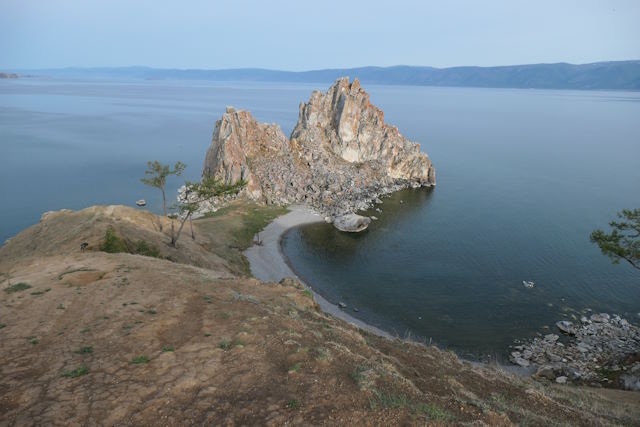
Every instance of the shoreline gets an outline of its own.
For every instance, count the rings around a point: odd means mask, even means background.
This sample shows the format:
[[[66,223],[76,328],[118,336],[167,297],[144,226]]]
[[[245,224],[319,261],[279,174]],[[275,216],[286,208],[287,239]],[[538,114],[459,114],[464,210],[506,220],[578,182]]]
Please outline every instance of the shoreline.
[[[281,239],[289,229],[306,224],[324,222],[322,216],[306,205],[293,205],[289,207],[290,212],[275,219],[264,228],[260,233],[262,245],[253,245],[243,252],[249,262],[252,275],[257,279],[267,282],[278,282],[286,277],[292,277],[300,281],[313,295],[315,300],[324,312],[374,334],[391,339],[396,337],[378,328],[352,316],[327,300],[316,292],[293,271],[282,251],[281,244]]]
[[[401,338],[354,317],[327,300],[296,274],[290,265],[288,260],[282,251],[281,240],[285,233],[292,228],[302,225],[321,222],[325,222],[321,215],[308,206],[304,205],[290,205],[288,213],[276,218],[263,229],[260,234],[262,245],[254,245],[243,251],[249,262],[252,275],[257,279],[266,282],[278,282],[286,277],[293,277],[302,283],[304,287],[310,291],[323,312],[333,316],[378,336],[387,338],[392,340]],[[460,357],[460,359],[475,366],[493,367],[509,373],[524,377],[528,376],[533,373],[532,369],[496,362],[486,362],[470,360]],[[437,343],[433,343],[437,348]]]

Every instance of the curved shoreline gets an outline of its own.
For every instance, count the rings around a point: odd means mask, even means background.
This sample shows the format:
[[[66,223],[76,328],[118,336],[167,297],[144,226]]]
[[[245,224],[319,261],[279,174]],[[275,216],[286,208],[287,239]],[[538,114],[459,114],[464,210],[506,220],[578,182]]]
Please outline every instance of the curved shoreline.
[[[253,245],[242,253],[249,259],[251,274],[259,280],[270,282],[278,282],[286,277],[293,277],[300,281],[313,295],[315,300],[324,312],[345,321],[374,334],[388,338],[393,339],[392,335],[378,328],[350,315],[336,305],[331,303],[316,292],[293,271],[282,251],[281,244],[281,239],[288,230],[297,226],[325,221],[320,215],[307,206],[303,205],[294,205],[289,207],[290,212],[275,219],[264,228],[260,234],[262,245]]]
[[[325,221],[322,216],[306,205],[293,205],[289,207],[290,212],[275,219],[264,228],[260,233],[262,245],[254,245],[243,252],[250,264],[250,269],[253,276],[258,279],[267,282],[278,282],[286,277],[293,277],[300,281],[313,295],[315,300],[324,312],[347,322],[357,327],[379,336],[391,339],[399,338],[381,329],[354,317],[330,302],[316,292],[294,272],[282,250],[281,241],[285,233],[290,229],[301,225]],[[476,366],[492,366],[520,376],[526,376],[532,373],[531,369],[523,368],[518,366],[474,361],[461,358],[462,360]]]

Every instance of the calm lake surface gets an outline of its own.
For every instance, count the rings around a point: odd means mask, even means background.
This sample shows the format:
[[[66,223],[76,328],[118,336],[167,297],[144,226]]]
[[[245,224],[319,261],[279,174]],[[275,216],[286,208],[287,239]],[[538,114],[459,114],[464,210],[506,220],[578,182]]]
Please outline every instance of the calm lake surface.
[[[356,316],[399,335],[411,334],[469,354],[501,354],[516,337],[529,337],[559,319],[585,309],[621,313],[636,322],[640,320],[640,273],[625,264],[612,265],[587,238],[592,229],[605,226],[621,208],[640,207],[640,93],[372,86],[365,86],[375,104],[384,110],[386,120],[429,153],[437,169],[438,186],[433,190],[408,190],[384,199],[377,221],[365,232],[354,236],[340,233],[324,223],[293,229],[283,238],[283,250],[294,268],[315,290],[333,302],[342,301],[360,310]],[[138,198],[146,198],[151,209],[160,210],[160,194],[140,184],[148,160],[183,161],[189,165],[184,178],[198,179],[215,122],[228,105],[251,110],[259,121],[279,123],[287,135],[296,123],[299,102],[306,101],[313,89],[327,90],[328,85],[154,81],[77,81],[26,79],[0,82],[0,145],[4,167],[0,168],[1,242],[38,220],[43,211],[65,208],[77,209],[96,204],[133,204]],[[521,280],[534,280],[535,289],[524,289]],[[172,179],[169,191],[174,192],[183,179]]]

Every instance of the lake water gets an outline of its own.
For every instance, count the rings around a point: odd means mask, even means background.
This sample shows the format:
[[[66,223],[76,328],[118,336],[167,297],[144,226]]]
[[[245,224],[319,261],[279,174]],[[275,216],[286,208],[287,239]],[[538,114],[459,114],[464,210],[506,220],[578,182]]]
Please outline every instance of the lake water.
[[[640,93],[372,86],[367,86],[373,102],[385,111],[385,119],[428,152],[437,169],[437,188],[405,191],[384,200],[377,220],[366,232],[356,235],[343,234],[322,223],[291,230],[283,240],[283,249],[295,269],[315,290],[333,302],[342,301],[360,310],[353,315],[402,336],[408,333],[466,353],[502,353],[515,337],[529,337],[564,316],[586,308],[623,314],[631,320],[640,321],[640,273],[625,264],[612,265],[587,238],[592,229],[605,226],[621,208],[640,207]],[[327,90],[328,85],[151,81],[77,81],[26,79],[0,82],[0,145],[3,161],[0,169],[1,241],[39,220],[42,211],[116,203],[132,205],[138,198],[146,198],[151,209],[160,210],[160,193],[139,183],[148,160],[183,161],[189,165],[184,177],[171,180],[170,194],[186,179],[198,179],[214,125],[227,105],[251,110],[260,121],[279,123],[287,135],[296,123],[299,102],[306,101],[313,89]],[[524,289],[521,280],[534,280],[535,289]]]
[[[261,121],[278,122],[288,134],[296,124],[298,106],[316,86],[296,85],[242,84],[207,82],[121,81],[82,81],[32,79],[0,80],[0,149],[3,157],[0,172],[0,243],[26,227],[37,222],[44,211],[66,208],[77,209],[96,204],[125,204],[133,206],[137,199],[145,198],[151,210],[161,211],[161,193],[140,183],[147,161],[156,159],[168,163],[180,160],[189,165],[182,178],[170,177],[167,185],[168,197],[186,180],[199,180],[215,122],[229,105],[250,110]]]

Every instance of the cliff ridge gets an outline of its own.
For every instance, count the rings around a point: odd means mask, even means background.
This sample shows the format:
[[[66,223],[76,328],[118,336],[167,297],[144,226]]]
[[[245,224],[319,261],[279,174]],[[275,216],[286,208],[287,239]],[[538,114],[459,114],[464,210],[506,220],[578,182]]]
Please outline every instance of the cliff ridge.
[[[240,196],[262,203],[273,204],[307,203],[328,216],[336,217],[368,208],[381,195],[409,187],[435,186],[435,169],[426,153],[420,152],[420,146],[404,137],[397,128],[384,123],[384,113],[370,102],[369,94],[361,88],[357,79],[350,83],[346,77],[337,80],[326,93],[314,91],[308,102],[300,105],[298,121],[289,139],[276,124],[259,124],[250,113],[228,107],[221,119],[216,122],[211,145],[206,156],[203,175],[213,175],[230,184],[244,178],[249,183]]]

